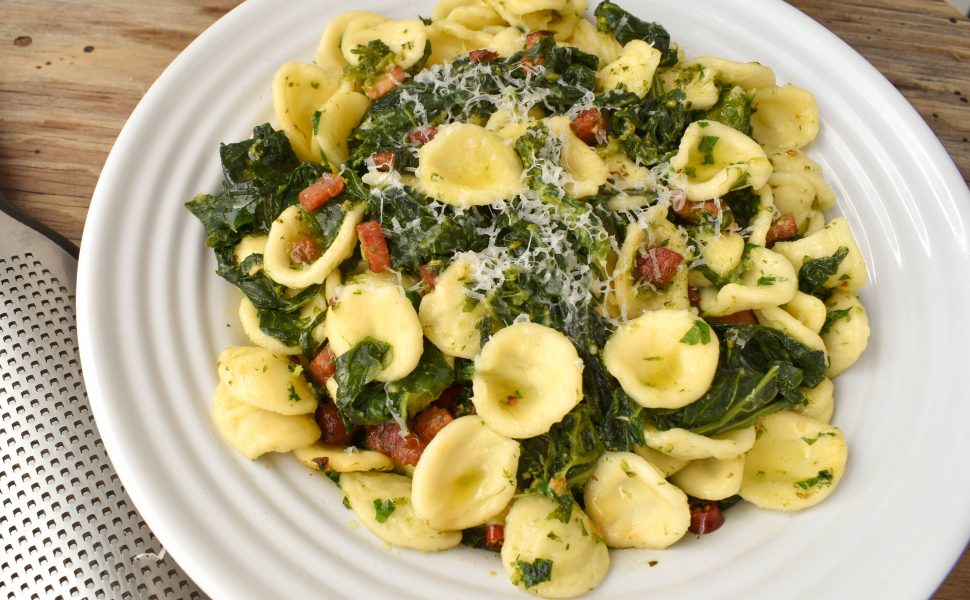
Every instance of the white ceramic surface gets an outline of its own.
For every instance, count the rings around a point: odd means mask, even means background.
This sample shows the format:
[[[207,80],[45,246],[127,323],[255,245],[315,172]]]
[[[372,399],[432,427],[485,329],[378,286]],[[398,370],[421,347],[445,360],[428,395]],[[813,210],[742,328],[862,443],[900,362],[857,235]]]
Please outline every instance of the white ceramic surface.
[[[214,598],[409,597],[478,598],[524,595],[508,584],[497,556],[466,549],[431,555],[386,547],[354,521],[331,482],[281,455],[248,462],[219,442],[208,417],[218,352],[239,337],[235,291],[218,277],[200,225],[182,205],[199,191],[215,192],[221,183],[217,144],[247,138],[252,127],[271,118],[270,78],[287,59],[311,60],[319,34],[330,17],[343,10],[362,7],[396,17],[430,14],[430,1],[352,0],[347,2],[250,0],[216,23],[175,60],[141,101],[113,148],[95,192],[84,234],[78,283],[79,331],[85,379],[102,437],[125,486],[160,540],[192,577]],[[828,31],[779,0],[621,2],[641,17],[662,21],[690,55],[707,53],[770,64],[780,78],[814,91],[822,114],[822,133],[809,153],[821,163],[868,261],[872,282],[862,293],[874,329],[869,350],[855,367],[837,380],[837,422],[851,444],[848,472],[837,492],[819,507],[792,515],[742,506],[728,513],[728,523],[714,535],[684,541],[667,551],[614,551],[611,574],[594,596],[609,598],[923,598],[942,580],[970,535],[970,434],[970,412],[963,345],[970,335],[965,302],[970,296],[970,193],[950,159],[920,117],[875,69]]]

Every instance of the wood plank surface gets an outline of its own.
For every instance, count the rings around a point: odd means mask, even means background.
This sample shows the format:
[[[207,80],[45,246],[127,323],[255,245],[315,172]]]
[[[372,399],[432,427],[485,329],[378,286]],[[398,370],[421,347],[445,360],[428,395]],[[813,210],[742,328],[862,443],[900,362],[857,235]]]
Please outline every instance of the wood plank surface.
[[[66,0],[0,0],[0,191],[10,206],[79,244],[86,211],[101,168],[120,129],[142,95],[175,56],[216,19],[238,4],[238,0],[104,0],[93,4]],[[965,178],[970,182],[970,22],[941,0],[789,0],[792,4],[826,26],[872,62],[911,102],[941,140]],[[934,597],[938,600],[964,600],[970,597],[970,551],[966,553]]]

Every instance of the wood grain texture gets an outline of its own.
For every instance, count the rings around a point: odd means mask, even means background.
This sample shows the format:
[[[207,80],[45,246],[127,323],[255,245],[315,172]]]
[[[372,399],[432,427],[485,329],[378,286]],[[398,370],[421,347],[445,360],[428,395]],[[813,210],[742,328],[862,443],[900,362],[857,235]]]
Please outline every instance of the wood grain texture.
[[[0,0],[0,157],[0,190],[9,204],[79,244],[85,215],[101,168],[120,129],[142,95],[177,54],[215,20],[238,4],[238,0],[108,0],[82,4],[68,0]],[[970,22],[941,0],[789,0],[792,4],[826,26],[872,62],[909,100],[937,134],[965,177],[970,182]],[[965,554],[935,596],[936,600],[965,600],[970,597],[970,551]]]

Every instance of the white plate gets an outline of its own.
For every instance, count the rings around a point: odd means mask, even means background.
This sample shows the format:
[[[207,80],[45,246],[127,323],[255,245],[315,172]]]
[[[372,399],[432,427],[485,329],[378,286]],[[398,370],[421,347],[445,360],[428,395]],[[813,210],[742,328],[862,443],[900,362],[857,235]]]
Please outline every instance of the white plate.
[[[175,60],[140,103],[113,148],[95,192],[84,234],[78,283],[79,333],[85,379],[102,437],[125,486],[159,539],[193,578],[215,598],[424,597],[488,598],[521,595],[508,583],[496,555],[464,549],[431,555],[386,547],[353,521],[330,481],[281,456],[247,462],[217,440],[208,415],[218,352],[239,337],[235,292],[218,277],[200,225],[182,205],[199,191],[216,192],[221,180],[217,144],[247,138],[253,126],[271,118],[271,75],[287,59],[310,60],[327,20],[342,10],[361,7],[395,17],[429,16],[432,1],[356,0],[345,2],[251,0],[221,19]],[[867,259],[873,282],[862,293],[872,324],[871,346],[858,365],[837,380],[837,422],[851,444],[848,472],[834,495],[813,510],[790,514],[738,507],[717,534],[683,541],[668,551],[615,551],[610,576],[596,592],[598,597],[729,598],[916,598],[929,596],[959,555],[970,533],[970,434],[970,408],[964,350],[970,331],[965,302],[970,296],[970,193],[947,154],[918,115],[875,69],[828,31],[780,1],[622,1],[639,16],[660,21],[691,56],[706,53],[769,64],[779,77],[815,92],[822,115],[822,133],[809,152],[821,163]]]

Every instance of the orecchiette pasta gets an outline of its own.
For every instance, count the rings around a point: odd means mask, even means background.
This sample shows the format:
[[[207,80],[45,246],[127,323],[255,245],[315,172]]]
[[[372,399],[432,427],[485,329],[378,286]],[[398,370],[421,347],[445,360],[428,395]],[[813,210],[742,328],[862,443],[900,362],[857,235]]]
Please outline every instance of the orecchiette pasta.
[[[316,154],[313,159],[324,158],[332,165],[340,166],[345,163],[349,155],[349,149],[347,140],[350,134],[360,123],[369,105],[368,99],[362,94],[351,90],[339,89],[318,109],[320,122],[326,123],[326,127],[318,127],[313,133],[313,138],[311,142],[311,154]]]
[[[569,598],[589,591],[596,587],[606,575],[609,568],[609,556],[606,545],[598,535],[588,516],[577,506],[572,507],[567,522],[549,516],[559,508],[554,501],[544,496],[524,496],[514,502],[506,518],[501,556],[503,565],[512,582],[532,593],[546,598]],[[549,564],[549,576],[540,582],[528,576],[537,564]]]
[[[830,423],[834,410],[834,385],[830,379],[826,378],[813,388],[807,389],[801,389],[806,399],[806,403],[802,405],[797,405],[791,409],[797,413],[826,424]]]
[[[807,259],[829,258],[842,248],[846,248],[847,253],[840,263],[836,272],[823,283],[826,288],[837,288],[844,291],[854,291],[865,285],[868,279],[865,263],[860,250],[849,228],[848,221],[843,217],[838,217],[829,222],[823,229],[799,240],[788,242],[777,242],[772,249],[786,258],[799,269]]]
[[[738,494],[741,485],[744,466],[744,454],[728,459],[709,458],[692,461],[670,478],[670,482],[677,486],[682,491],[696,498],[708,500],[721,500]]]
[[[437,277],[434,290],[422,298],[418,314],[424,330],[424,335],[440,350],[447,355],[471,359],[481,352],[481,333],[478,326],[485,314],[485,307],[479,303],[469,307],[465,288],[471,272],[471,266],[465,261],[456,261]]]
[[[476,361],[473,379],[473,401],[478,413],[489,427],[501,435],[512,438],[529,438],[544,433],[571,410],[582,399],[582,376],[583,364],[571,342],[560,332],[538,324],[528,323],[516,323],[494,334],[483,347]]]
[[[617,548],[629,547],[663,549],[678,541],[687,531],[691,521],[687,497],[681,490],[667,482],[663,473],[638,455],[630,452],[608,452],[601,456],[592,475],[584,489],[585,506],[591,520],[599,526],[608,545]]]
[[[238,314],[241,325],[245,334],[254,345],[274,353],[284,355],[296,355],[301,353],[301,349],[294,346],[288,346],[260,329],[258,313],[256,308],[248,298],[243,298],[240,303]]]
[[[711,56],[700,56],[685,64],[689,67],[697,65],[714,71],[716,80],[720,83],[738,86],[747,89],[769,88],[775,85],[775,75],[771,69],[757,62],[738,62]]]
[[[354,447],[341,447],[328,445],[317,442],[307,446],[295,449],[291,452],[301,463],[310,468],[336,473],[374,471],[389,471],[394,469],[394,462],[384,454],[375,451],[358,449]]]
[[[297,415],[311,413],[317,408],[317,400],[302,374],[302,367],[293,365],[287,358],[262,348],[233,346],[228,348],[220,355],[217,365],[220,380],[234,400],[265,410],[285,415]]]
[[[738,282],[731,282],[718,289],[706,287],[700,289],[700,307],[705,314],[717,316],[731,314],[746,310],[774,307],[789,302],[798,290],[797,274],[790,262],[776,252],[760,247],[753,247],[749,253],[748,260],[750,264],[744,270]]]
[[[760,88],[755,95],[752,107],[751,125],[753,138],[767,148],[783,150],[804,148],[817,137],[819,129],[819,115],[814,96],[806,90],[788,84],[781,87]]]
[[[741,132],[715,121],[702,120],[691,124],[686,130],[677,153],[669,163],[673,172],[670,178],[672,187],[684,190],[689,200],[700,201],[723,196],[733,189],[747,187],[758,189],[766,183],[772,171],[772,167],[763,148],[756,142]]]
[[[867,314],[855,292],[837,291],[830,296],[825,305],[831,320],[830,328],[820,336],[827,350],[830,361],[828,376],[833,378],[842,373],[856,362],[868,344],[870,329]]]
[[[597,193],[600,187],[606,183],[609,173],[607,166],[601,158],[588,145],[578,138],[572,130],[569,120],[564,117],[554,117],[543,120],[551,134],[561,141],[562,145],[560,160],[568,178],[564,186],[566,193],[579,198]]]
[[[681,428],[674,428],[662,431],[647,424],[644,434],[647,446],[667,456],[681,460],[691,461],[708,458],[729,459],[749,451],[755,441],[756,433],[753,427],[738,429],[711,437],[700,435]]]
[[[445,550],[461,543],[461,533],[454,531],[439,531],[415,515],[411,501],[412,482],[410,478],[392,473],[345,472],[340,475],[339,484],[346,497],[348,504],[362,524],[381,539],[392,545],[428,552]]]
[[[416,515],[425,520],[433,527],[445,530],[457,530],[483,524],[501,512],[511,501],[516,489],[516,475],[520,451],[518,442],[493,432],[479,416],[470,415],[455,420],[439,432],[427,447],[414,471],[413,478],[412,501]]]
[[[319,161],[320,157],[313,154],[311,146],[314,137],[313,124],[313,115],[332,96],[339,86],[339,78],[333,74],[316,65],[292,61],[283,65],[275,74],[273,84],[273,104],[276,117],[287,136],[294,151],[299,159],[305,161]]]
[[[253,460],[268,452],[287,452],[311,443],[320,437],[320,431],[311,414],[287,415],[262,409],[247,403],[236,400],[231,393],[228,385],[220,383],[216,390],[211,408],[212,419],[216,429],[224,440],[246,458]]]
[[[796,510],[813,506],[831,494],[844,474],[847,457],[847,448],[841,430],[810,418],[787,411],[763,417],[757,426],[760,433],[750,451],[745,455],[744,474],[739,494],[745,499],[760,507],[782,510]]]
[[[597,84],[602,91],[619,90],[633,92],[641,98],[645,97],[651,85],[654,73],[661,61],[661,53],[646,42],[639,40],[632,40],[626,44],[617,59],[601,68],[597,75]]]
[[[610,337],[603,350],[604,364],[630,397],[643,406],[650,408],[680,408],[699,398],[709,386],[717,366],[719,348],[716,336],[704,322],[695,318],[686,310],[664,310],[649,312],[620,326]]]

